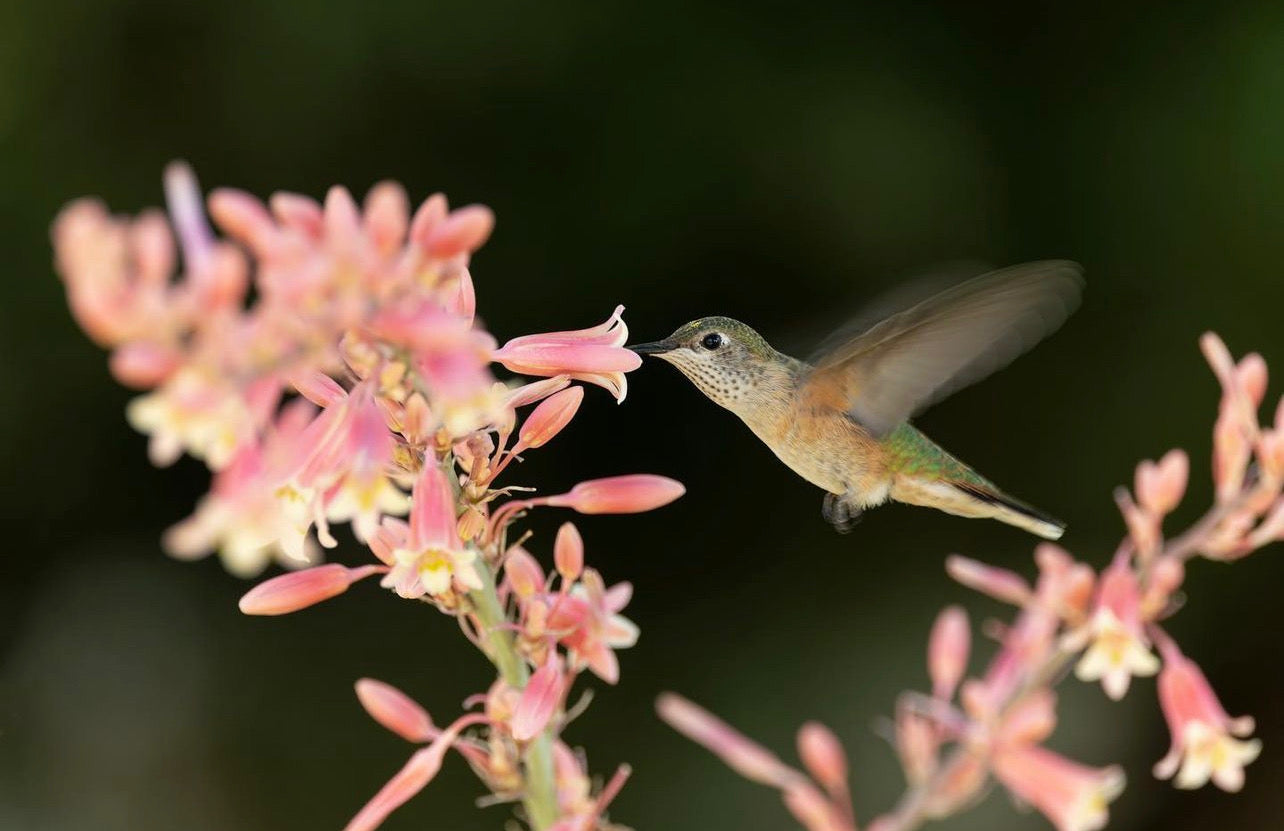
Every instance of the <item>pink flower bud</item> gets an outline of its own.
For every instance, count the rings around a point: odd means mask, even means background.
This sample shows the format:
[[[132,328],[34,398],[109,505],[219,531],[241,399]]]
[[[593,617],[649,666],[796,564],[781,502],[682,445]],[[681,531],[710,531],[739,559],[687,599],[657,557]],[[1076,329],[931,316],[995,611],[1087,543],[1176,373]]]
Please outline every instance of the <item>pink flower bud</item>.
[[[1119,487],[1114,494],[1116,503],[1123,517],[1133,543],[1139,553],[1144,557],[1150,556],[1158,549],[1161,534],[1158,515],[1137,505],[1125,488]]]
[[[942,701],[951,699],[966,669],[970,648],[970,628],[966,612],[960,606],[950,606],[943,610],[936,619],[929,639],[928,662],[929,675],[933,685],[933,695]]]
[[[242,597],[238,605],[243,613],[253,615],[278,615],[294,612],[344,593],[353,582],[387,570],[382,567],[374,565],[350,568],[337,564],[327,564],[281,575],[258,584]]]
[[[418,743],[427,742],[438,733],[429,715],[423,708],[404,693],[389,684],[370,678],[364,678],[356,681],[355,688],[359,701],[370,716],[381,725],[410,742]]]
[[[742,776],[750,780],[782,789],[804,781],[801,774],[785,765],[773,754],[699,706],[676,694],[664,693],[657,699],[657,711],[661,719],[683,735],[717,755],[722,761]]]
[[[427,235],[424,245],[428,256],[440,259],[448,259],[461,254],[471,253],[482,247],[494,228],[495,218],[491,209],[482,205],[469,205],[455,211],[437,224]]]
[[[1017,605],[1025,605],[1032,597],[1030,585],[1021,576],[1009,570],[989,566],[975,560],[957,555],[950,555],[946,561],[946,570],[951,577],[963,585],[1003,601]]]
[[[844,793],[847,788],[848,766],[846,754],[840,742],[830,729],[818,722],[812,721],[806,723],[800,728],[797,739],[799,757],[809,772],[832,794]]]
[[[531,740],[545,729],[560,705],[564,689],[560,660],[554,656],[532,675],[518,701],[510,723],[511,732],[515,740],[522,742]]]
[[[853,831],[853,827],[818,790],[808,783],[801,782],[783,790],[783,800],[788,810],[807,831]]]
[[[269,208],[280,224],[309,238],[318,239],[323,236],[323,215],[321,207],[314,199],[290,192],[276,192],[269,198]]]
[[[1185,491],[1189,473],[1189,458],[1183,450],[1171,450],[1157,464],[1148,460],[1140,463],[1136,471],[1135,488],[1138,500],[1145,509],[1161,517],[1171,512],[1179,503]]]
[[[533,382],[514,388],[509,392],[505,403],[508,407],[515,408],[535,403],[567,387],[571,380],[569,375],[560,375]]]
[[[583,569],[584,557],[584,548],[582,538],[577,529],[572,523],[567,522],[560,527],[554,544],[554,560],[558,572],[565,583],[571,583],[578,579]]]
[[[265,206],[256,198],[247,192],[230,188],[218,188],[209,195],[208,202],[211,219],[229,236],[245,243],[254,251],[265,251],[277,232],[273,219]]]
[[[379,792],[371,799],[345,827],[344,831],[372,831],[380,826],[391,813],[421,791],[439,772],[446,754],[457,736],[451,731],[439,736],[433,743],[415,753],[401,770],[391,778]]]
[[[552,395],[540,403],[525,420],[519,433],[519,448],[524,449],[542,447],[568,425],[578,411],[584,395],[583,387],[575,386]]]
[[[521,547],[515,545],[509,552],[504,564],[504,570],[509,586],[517,596],[523,600],[532,596],[544,588],[544,575],[539,565],[533,557]]]
[[[409,202],[403,186],[395,182],[385,181],[375,185],[367,195],[364,207],[364,225],[366,234],[380,254],[387,256],[392,254],[405,239],[409,222]]]
[[[681,483],[663,476],[644,474],[633,474],[587,481],[576,485],[568,493],[549,497],[544,500],[545,504],[557,507],[567,507],[584,514],[622,514],[646,512],[666,505],[685,494],[685,488]]]
[[[1250,353],[1241,359],[1235,369],[1235,379],[1255,414],[1263,401],[1268,381],[1268,371],[1266,362],[1259,353]]]
[[[937,769],[940,740],[939,732],[934,724],[924,717],[907,709],[903,709],[898,713],[895,723],[894,744],[907,780],[911,785],[917,785],[927,781]]]
[[[1051,735],[1056,725],[1056,695],[1047,689],[1040,689],[1026,696],[1006,712],[997,731],[996,740],[1001,743],[1031,744],[1041,742]]]
[[[148,389],[163,383],[180,365],[182,358],[180,354],[172,348],[144,341],[138,341],[124,344],[112,352],[110,359],[110,369],[113,376],[122,384],[137,389]]]

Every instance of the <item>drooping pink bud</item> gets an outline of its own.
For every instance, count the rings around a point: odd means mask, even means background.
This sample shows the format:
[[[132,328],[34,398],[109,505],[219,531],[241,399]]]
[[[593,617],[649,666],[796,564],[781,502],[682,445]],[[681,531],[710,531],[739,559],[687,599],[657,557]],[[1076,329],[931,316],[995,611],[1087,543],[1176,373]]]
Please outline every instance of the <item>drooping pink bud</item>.
[[[583,387],[575,386],[554,394],[540,403],[524,421],[518,435],[518,445],[514,452],[543,446],[568,425],[578,411],[584,395]]]
[[[663,476],[644,474],[633,474],[586,481],[578,484],[567,493],[544,498],[544,504],[557,507],[567,507],[584,514],[622,514],[646,512],[668,504],[685,494],[685,488],[680,482]]]
[[[951,699],[966,669],[969,656],[971,635],[967,613],[960,606],[949,606],[938,615],[929,639],[928,664],[929,676],[932,681],[934,697],[943,700]]]
[[[508,553],[504,563],[504,570],[509,585],[518,598],[525,599],[544,589],[544,575],[537,561],[524,549],[515,545]]]
[[[538,376],[569,375],[573,378],[605,387],[621,402],[628,391],[624,374],[641,366],[641,357],[622,346],[627,339],[627,328],[622,319],[623,306],[619,306],[605,323],[589,329],[522,336],[512,339],[491,355],[492,360],[500,363],[513,372]]]
[[[279,615],[294,612],[344,593],[353,582],[377,573],[386,572],[386,568],[373,565],[351,568],[338,564],[327,564],[281,575],[260,583],[245,594],[240,600],[238,606],[243,613],[253,615]]]
[[[366,235],[379,253],[386,256],[391,254],[404,242],[409,222],[409,202],[404,188],[396,182],[384,181],[375,185],[366,196],[363,219]]]
[[[839,740],[829,728],[819,722],[812,721],[804,724],[798,732],[797,740],[799,757],[813,777],[832,794],[841,794],[847,791],[848,763],[846,753]]]
[[[374,720],[392,732],[411,742],[418,743],[427,742],[437,734],[428,712],[404,693],[387,683],[369,678],[362,678],[355,683],[355,691],[362,706]]]
[[[554,559],[557,570],[565,583],[570,583],[578,579],[583,570],[584,556],[584,548],[582,538],[574,524],[568,522],[559,527],[554,546]]]
[[[1138,500],[1143,508],[1161,517],[1171,512],[1179,503],[1185,491],[1189,473],[1189,460],[1187,454],[1179,449],[1169,451],[1157,464],[1148,460],[1140,463],[1137,468],[1135,480],[1135,489]]]
[[[446,753],[450,748],[457,736],[448,731],[440,736],[428,746],[416,752],[401,770],[391,778],[345,827],[345,831],[372,831],[380,826],[392,812],[419,793],[440,771]]]
[[[482,246],[490,235],[494,227],[495,217],[490,208],[482,205],[470,205],[458,209],[442,220],[428,233],[424,245],[428,256],[440,259],[447,259],[462,254],[474,252]]]
[[[946,572],[954,579],[961,584],[1002,601],[1017,605],[1025,605],[1032,597],[1031,588],[1027,581],[1016,573],[1009,570],[989,566],[978,561],[958,555],[952,555],[946,558]]]
[[[163,383],[180,365],[182,358],[180,353],[173,348],[145,341],[137,341],[124,344],[113,351],[110,357],[110,372],[121,384],[137,389],[149,389]]]
[[[560,659],[552,657],[531,676],[516,705],[510,724],[510,728],[514,739],[520,742],[529,741],[545,729],[560,705],[564,690]]]
[[[661,719],[688,738],[712,752],[736,772],[750,780],[782,789],[805,781],[801,774],[785,765],[773,754],[710,713],[687,699],[672,693],[664,693],[657,700],[657,711]]]

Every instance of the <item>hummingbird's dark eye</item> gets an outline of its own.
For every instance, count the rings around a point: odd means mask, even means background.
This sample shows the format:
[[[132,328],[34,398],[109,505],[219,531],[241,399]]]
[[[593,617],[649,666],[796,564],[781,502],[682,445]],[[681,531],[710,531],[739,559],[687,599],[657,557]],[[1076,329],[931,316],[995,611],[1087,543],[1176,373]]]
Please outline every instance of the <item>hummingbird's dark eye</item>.
[[[700,344],[706,349],[711,350],[715,350],[723,346],[725,342],[724,336],[718,333],[710,333],[703,337]]]

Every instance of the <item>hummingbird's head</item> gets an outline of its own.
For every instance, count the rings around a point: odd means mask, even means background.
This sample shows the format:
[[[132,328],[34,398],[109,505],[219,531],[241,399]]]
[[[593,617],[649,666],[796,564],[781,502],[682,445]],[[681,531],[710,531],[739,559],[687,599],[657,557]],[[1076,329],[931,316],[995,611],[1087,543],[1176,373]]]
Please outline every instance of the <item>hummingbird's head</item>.
[[[655,356],[675,366],[714,402],[734,411],[754,404],[764,383],[774,385],[784,359],[752,328],[736,320],[724,317],[706,317],[687,323],[663,340],[627,347],[638,354]]]

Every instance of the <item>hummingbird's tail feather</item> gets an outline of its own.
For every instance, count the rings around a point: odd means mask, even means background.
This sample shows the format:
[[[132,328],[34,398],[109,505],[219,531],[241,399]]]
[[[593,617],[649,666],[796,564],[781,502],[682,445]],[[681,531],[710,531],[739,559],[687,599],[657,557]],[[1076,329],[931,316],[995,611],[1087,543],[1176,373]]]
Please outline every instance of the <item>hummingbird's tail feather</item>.
[[[958,516],[977,518],[991,518],[1022,529],[1046,539],[1055,540],[1061,537],[1066,527],[1065,523],[1027,504],[1009,496],[988,483],[957,481],[901,476],[896,479],[891,492],[891,498],[899,502],[930,507]]]

